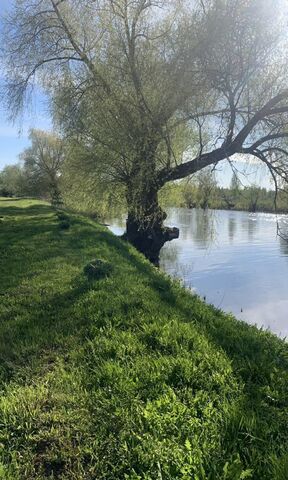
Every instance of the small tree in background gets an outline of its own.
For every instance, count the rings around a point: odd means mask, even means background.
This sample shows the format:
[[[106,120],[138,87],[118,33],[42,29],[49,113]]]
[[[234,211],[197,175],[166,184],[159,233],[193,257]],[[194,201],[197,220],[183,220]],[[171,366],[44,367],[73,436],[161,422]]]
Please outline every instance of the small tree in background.
[[[53,205],[57,206],[61,205],[62,201],[60,190],[60,181],[61,171],[64,161],[64,146],[63,141],[54,134],[40,130],[31,129],[29,136],[31,142],[31,146],[25,150],[20,156],[20,160],[24,162],[23,168],[28,181],[29,189],[32,195],[41,196],[48,196]]]
[[[217,183],[214,171],[208,167],[198,173],[196,177],[197,189],[197,204],[203,209],[207,209],[211,204],[217,188]]]
[[[182,186],[182,194],[184,202],[185,207],[190,208],[194,208],[197,204],[197,195],[198,193],[197,186],[194,180],[193,180],[186,183]]]
[[[20,165],[7,165],[0,173],[0,196],[10,197],[17,196],[25,195],[27,192],[27,186],[26,179],[24,175],[23,171]]]
[[[251,212],[253,212],[253,213],[257,211],[258,202],[261,194],[261,189],[259,186],[255,185],[250,185],[252,186],[246,187],[244,189],[243,194],[244,200],[247,205],[247,209]]]
[[[235,207],[235,206],[237,203],[241,194],[240,187],[241,184],[238,176],[236,172],[234,170],[233,172],[230,185],[230,194],[228,202],[230,205],[231,206]]]

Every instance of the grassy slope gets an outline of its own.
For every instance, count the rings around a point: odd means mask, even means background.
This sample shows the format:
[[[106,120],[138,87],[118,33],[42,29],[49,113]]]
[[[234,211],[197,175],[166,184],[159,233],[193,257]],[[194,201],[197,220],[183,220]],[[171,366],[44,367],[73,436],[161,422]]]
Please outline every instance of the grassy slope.
[[[49,206],[38,202],[2,199],[0,205],[0,272],[0,387],[2,391],[0,402],[0,478],[11,480],[58,478],[70,480],[165,479],[231,479],[250,478],[262,480],[287,480],[288,462],[288,397],[287,386],[288,356],[287,345],[273,336],[246,325],[204,304],[155,269],[132,248],[92,221],[76,216],[71,217],[71,228],[65,231],[59,229],[59,220]],[[115,266],[111,278],[89,283],[82,273],[86,263],[94,257],[109,260]]]

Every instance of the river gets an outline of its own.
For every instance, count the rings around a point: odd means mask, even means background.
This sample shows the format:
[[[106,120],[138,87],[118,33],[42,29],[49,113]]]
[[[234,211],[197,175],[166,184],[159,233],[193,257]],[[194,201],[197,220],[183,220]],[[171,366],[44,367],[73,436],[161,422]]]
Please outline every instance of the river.
[[[165,245],[160,254],[160,266],[165,272],[182,280],[185,284],[208,302],[228,312],[234,313],[236,317],[247,322],[272,331],[282,337],[288,336],[288,240],[284,240],[288,234],[288,216],[271,214],[228,211],[175,208],[167,210],[167,225],[179,227],[180,231],[180,238]],[[111,221],[110,229],[116,234],[124,233],[125,217]],[[277,223],[280,228],[281,236],[277,235]]]

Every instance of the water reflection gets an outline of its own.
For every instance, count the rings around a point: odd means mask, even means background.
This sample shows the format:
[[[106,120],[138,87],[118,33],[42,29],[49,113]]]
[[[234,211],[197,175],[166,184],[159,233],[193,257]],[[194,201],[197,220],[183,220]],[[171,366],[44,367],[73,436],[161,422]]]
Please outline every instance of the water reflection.
[[[285,234],[282,232],[280,232],[279,240],[280,246],[280,250],[282,255],[288,258],[288,228],[286,228],[286,234]]]
[[[256,230],[258,225],[257,222],[257,217],[250,215],[248,218],[247,226],[248,238],[249,241],[253,241],[255,236]]]
[[[206,249],[216,241],[217,227],[216,229],[217,215],[215,215],[215,211],[209,210],[204,211],[199,209],[188,210],[183,208],[172,209],[169,213],[166,223],[170,225],[177,224],[180,229],[180,234],[182,241],[190,241],[192,236],[199,248]]]
[[[237,229],[237,224],[235,218],[230,216],[228,222],[228,233],[231,244],[232,243],[234,239]]]
[[[180,238],[164,245],[160,258],[160,266],[168,273],[182,279],[187,287],[192,288],[209,302],[227,311],[233,312],[237,317],[260,327],[268,328],[280,335],[288,337],[288,242],[277,235],[277,220],[280,226],[282,234],[288,235],[288,216],[278,216],[271,214],[250,214],[246,212],[190,210],[186,209],[171,209],[168,213],[167,224],[180,228]],[[122,233],[124,226],[122,218],[119,224],[113,229],[117,234]]]

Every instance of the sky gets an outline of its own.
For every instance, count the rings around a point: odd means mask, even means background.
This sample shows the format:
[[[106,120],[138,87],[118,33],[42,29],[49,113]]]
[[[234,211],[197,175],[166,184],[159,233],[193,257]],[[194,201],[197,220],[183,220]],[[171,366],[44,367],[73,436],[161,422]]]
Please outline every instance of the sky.
[[[18,163],[20,153],[29,146],[29,140],[28,136],[30,128],[36,128],[44,130],[52,130],[52,124],[51,119],[48,113],[48,102],[43,92],[36,89],[33,102],[29,112],[25,112],[21,120],[17,120],[14,124],[8,121],[8,114],[0,102],[0,171],[7,165]],[[257,167],[255,164],[249,165],[243,162],[236,162],[235,165],[238,171],[244,171],[245,175],[238,174],[244,185],[254,184],[255,183],[267,188],[271,188],[271,181],[265,167]],[[231,181],[232,173],[230,165],[225,161],[220,163],[217,168],[216,175],[218,181],[221,186],[228,187]],[[11,6],[13,2],[12,0],[0,0],[0,34],[2,29],[1,17]],[[0,65],[0,86],[3,81],[3,72],[1,76],[1,63]]]
[[[43,130],[51,130],[51,120],[47,112],[48,109],[47,102],[43,94],[38,92],[35,96],[34,105],[30,113],[26,113],[21,120],[17,120],[14,124],[8,121],[8,117],[7,113],[4,109],[3,105],[0,105],[0,171],[6,165],[18,163],[19,159],[18,158],[19,154],[29,145],[29,141],[28,137],[30,128],[35,128]]]
[[[4,105],[0,103],[0,172],[5,165],[14,164],[18,162],[18,156],[29,144],[28,133],[30,128],[37,128],[45,130],[51,129],[51,121],[48,114],[48,109],[47,100],[44,95],[44,94],[39,91],[35,93],[34,104],[30,110],[30,113],[26,112],[21,120],[18,119],[14,124],[8,121],[8,112],[5,112]],[[2,27],[1,17],[13,2],[10,0],[0,0],[0,34]],[[1,76],[1,63],[0,65],[0,86],[3,82],[3,72]]]

